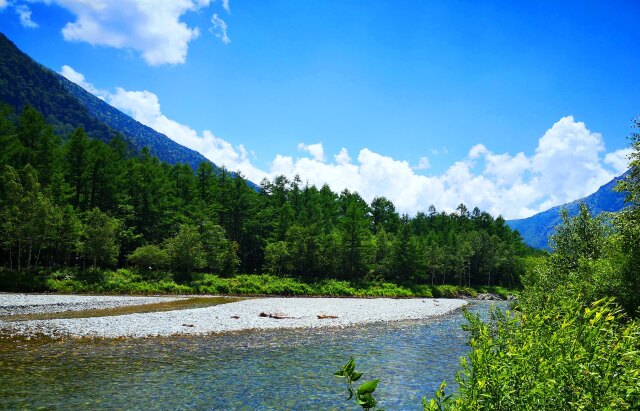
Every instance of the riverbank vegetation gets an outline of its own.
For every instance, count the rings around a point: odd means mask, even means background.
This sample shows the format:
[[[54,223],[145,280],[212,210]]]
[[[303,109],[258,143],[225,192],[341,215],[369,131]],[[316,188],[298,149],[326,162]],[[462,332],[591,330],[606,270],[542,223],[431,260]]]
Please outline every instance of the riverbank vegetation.
[[[0,106],[0,124],[0,290],[151,293],[160,292],[216,292],[270,294],[280,289],[285,294],[373,295],[401,296],[447,294],[450,286],[460,290],[474,286],[519,286],[524,257],[532,252],[500,216],[496,218],[478,209],[469,210],[462,204],[449,214],[429,206],[413,217],[398,214],[393,203],[384,197],[377,197],[369,204],[354,191],[333,192],[327,185],[320,188],[303,183],[299,177],[289,180],[282,176],[253,187],[241,176],[202,162],[195,171],[185,164],[168,165],[153,157],[147,149],[134,153],[123,139],[116,137],[107,144],[88,138],[82,128],[57,136],[41,114],[28,106],[16,115],[9,106]]]
[[[467,358],[463,358],[457,378],[459,389],[455,397],[447,398],[441,388],[433,400],[424,400],[424,410],[637,410],[640,399],[640,133],[632,136],[631,170],[627,178],[620,183],[619,189],[628,192],[628,208],[616,215],[591,216],[586,205],[581,205],[579,215],[572,217],[562,214],[563,223],[551,238],[553,254],[531,265],[522,278],[524,289],[513,311],[504,313],[494,312],[492,321],[485,323],[468,314],[471,352]],[[636,127],[640,128],[640,121],[636,121]]]
[[[106,270],[91,270],[84,275],[79,269],[67,269],[54,272],[46,277],[44,288],[50,291],[64,293],[121,294],[199,294],[260,296],[264,295],[285,296],[375,297],[408,298],[414,297],[431,298],[473,298],[481,294],[489,294],[498,298],[506,299],[519,292],[499,286],[462,287],[451,285],[422,285],[404,286],[386,282],[361,282],[353,283],[343,280],[329,279],[311,282],[289,277],[277,277],[269,274],[253,275],[236,275],[232,277],[223,277],[205,273],[189,283],[175,283],[170,273],[161,274],[153,272],[155,279],[149,281],[130,269]]]

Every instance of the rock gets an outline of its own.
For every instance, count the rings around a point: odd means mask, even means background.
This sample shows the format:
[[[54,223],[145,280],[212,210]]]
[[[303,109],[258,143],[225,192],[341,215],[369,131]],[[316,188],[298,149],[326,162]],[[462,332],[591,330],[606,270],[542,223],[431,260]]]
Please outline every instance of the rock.
[[[264,317],[276,319],[286,319],[293,318],[295,317],[291,317],[284,315],[286,314],[278,313],[270,313],[262,312],[258,315],[261,317]]]
[[[476,299],[480,300],[495,301],[502,300],[500,297],[490,293],[482,293],[477,295]]]

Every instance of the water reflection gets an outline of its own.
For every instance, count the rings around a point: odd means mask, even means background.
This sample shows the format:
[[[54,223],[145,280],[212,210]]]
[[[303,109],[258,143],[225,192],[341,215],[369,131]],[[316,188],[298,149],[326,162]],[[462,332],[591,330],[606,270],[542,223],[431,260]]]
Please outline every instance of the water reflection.
[[[453,383],[459,357],[467,353],[466,334],[459,327],[464,321],[460,312],[433,320],[329,329],[246,332],[212,336],[84,341],[71,340],[40,343],[13,343],[0,345],[0,408],[11,409],[121,409],[284,410],[357,409],[353,403],[345,401],[345,390],[341,382],[331,374],[352,355],[357,359],[358,369],[365,372],[363,379],[381,378],[381,382],[377,391],[381,407],[388,409],[421,409],[420,397],[433,393],[443,379]],[[490,304],[480,302],[471,307],[472,311],[486,313]]]

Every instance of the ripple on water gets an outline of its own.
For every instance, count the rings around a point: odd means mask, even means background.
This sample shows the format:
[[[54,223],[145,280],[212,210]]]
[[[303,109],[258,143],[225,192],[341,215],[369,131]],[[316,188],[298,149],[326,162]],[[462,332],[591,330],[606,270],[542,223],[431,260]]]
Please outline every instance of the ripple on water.
[[[344,401],[346,390],[332,373],[352,355],[357,359],[358,368],[366,373],[364,379],[382,378],[377,391],[381,406],[390,409],[421,409],[420,398],[433,393],[443,379],[453,383],[459,357],[466,354],[466,333],[459,329],[464,320],[460,312],[431,320],[367,325],[345,328],[243,332],[220,335],[133,339],[40,341],[36,342],[4,341],[0,346],[0,388],[1,408],[13,409],[47,407],[58,409],[201,409],[205,410],[348,409],[353,403]],[[480,303],[472,305],[471,310],[486,313],[490,304]]]

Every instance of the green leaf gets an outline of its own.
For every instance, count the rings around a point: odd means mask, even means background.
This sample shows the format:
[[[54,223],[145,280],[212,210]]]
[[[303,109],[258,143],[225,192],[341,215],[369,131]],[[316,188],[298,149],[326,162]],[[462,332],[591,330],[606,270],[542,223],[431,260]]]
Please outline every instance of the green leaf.
[[[343,378],[345,377],[344,372],[344,370],[339,370],[337,371],[332,375]]]
[[[374,407],[377,403],[377,402],[371,394],[365,394],[361,395],[357,395],[356,403],[357,403],[362,406],[362,408],[366,409],[370,409]]]
[[[343,369],[344,371],[344,375],[351,375],[352,373],[355,369],[355,361],[353,357],[345,364],[345,365]]]
[[[374,392],[377,387],[379,380],[380,379],[376,379],[365,383],[360,386],[357,390],[357,394],[360,395],[370,394]]]
[[[360,378],[363,374],[363,373],[355,371],[351,373],[351,380],[354,382],[360,379]]]

